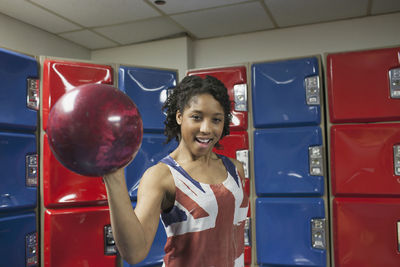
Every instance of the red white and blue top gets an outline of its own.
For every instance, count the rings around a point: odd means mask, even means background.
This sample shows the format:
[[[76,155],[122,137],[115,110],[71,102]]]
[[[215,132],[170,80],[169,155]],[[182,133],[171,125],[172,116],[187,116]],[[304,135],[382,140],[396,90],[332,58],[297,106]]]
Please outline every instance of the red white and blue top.
[[[161,217],[167,236],[167,241],[164,249],[166,253],[163,266],[170,267],[194,266],[199,267],[233,267],[244,266],[244,230],[249,201],[235,165],[226,156],[218,155],[222,160],[227,171],[227,177],[221,184],[209,184],[201,183],[193,179],[172,157],[168,156],[161,160],[170,168],[175,184],[176,192],[174,206],[169,212],[162,212]]]

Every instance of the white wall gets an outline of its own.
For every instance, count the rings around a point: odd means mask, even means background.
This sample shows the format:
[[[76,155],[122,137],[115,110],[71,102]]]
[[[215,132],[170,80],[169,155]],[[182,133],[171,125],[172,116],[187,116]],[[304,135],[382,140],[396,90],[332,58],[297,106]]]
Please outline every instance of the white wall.
[[[42,55],[67,58],[90,59],[90,50],[84,48],[71,42],[56,36],[52,34],[7,16],[0,13],[0,47],[35,56]]]
[[[159,67],[160,68],[177,69],[179,74],[180,79],[185,75],[186,71],[191,65],[191,57],[192,53],[191,48],[192,47],[190,38],[185,37],[179,37],[181,38],[170,39],[145,43],[134,45],[126,46],[118,48],[104,49],[93,51],[91,59],[100,62],[107,62],[137,66]]]
[[[194,42],[193,50],[194,52],[194,68],[229,65],[250,62],[269,60],[281,59],[319,54],[330,52],[346,51],[385,47],[400,45],[400,13],[326,23],[275,30],[204,40]]]

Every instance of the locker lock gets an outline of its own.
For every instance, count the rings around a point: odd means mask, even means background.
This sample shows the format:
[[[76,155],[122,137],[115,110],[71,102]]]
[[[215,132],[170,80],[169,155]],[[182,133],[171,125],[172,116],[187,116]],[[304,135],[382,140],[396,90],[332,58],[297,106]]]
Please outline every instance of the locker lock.
[[[243,178],[249,178],[249,155],[248,157],[249,151],[247,150],[240,150],[236,151],[236,159],[242,163],[243,165],[245,177]]]
[[[31,233],[25,236],[25,247],[26,263],[26,267],[31,267],[38,266],[37,247],[37,233]]]
[[[247,217],[245,221],[244,238],[244,245],[247,246],[251,246],[251,218],[249,217]]]
[[[400,221],[398,222],[397,223],[397,234],[398,246],[398,250],[400,253]]]
[[[26,166],[25,164],[26,170],[26,186],[31,187],[35,187],[37,186],[38,176],[38,154],[29,154],[27,155],[26,156]]]
[[[400,98],[400,68],[395,68],[397,69],[393,69],[389,70],[389,80],[390,94],[391,98]]]
[[[310,147],[309,148],[309,169],[310,175],[315,176],[322,176],[323,174],[323,151],[322,146],[312,146]]]
[[[319,76],[313,76],[305,78],[305,82],[306,98],[307,105],[320,105],[320,87]]]
[[[39,85],[40,87],[39,81],[38,79],[28,78],[27,81],[27,107],[34,110],[39,110]]]
[[[107,255],[116,255],[117,251],[117,250],[113,236],[112,231],[111,225],[108,225],[104,226],[104,254]]]
[[[312,243],[312,247],[318,249],[326,249],[325,230],[325,219],[311,219],[311,235],[312,235],[311,239]]]
[[[247,111],[247,85],[245,84],[235,84],[233,90],[234,88],[234,105],[235,105],[234,109],[237,111]]]
[[[396,176],[400,176],[400,145],[395,145],[394,147],[393,145],[394,161],[394,172]]]

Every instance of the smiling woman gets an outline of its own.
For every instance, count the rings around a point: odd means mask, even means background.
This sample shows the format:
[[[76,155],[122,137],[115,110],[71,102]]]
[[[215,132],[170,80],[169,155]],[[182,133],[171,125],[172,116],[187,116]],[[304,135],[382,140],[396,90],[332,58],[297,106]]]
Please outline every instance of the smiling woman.
[[[248,207],[248,197],[243,188],[244,169],[242,165],[236,160],[215,154],[212,150],[221,138],[229,134],[230,110],[230,102],[226,87],[216,78],[209,76],[203,79],[197,76],[188,76],[183,79],[168,98],[164,106],[166,112],[165,131],[167,142],[177,138],[179,144],[176,149],[144,173],[139,186],[136,209],[132,210],[125,182],[124,173],[122,169],[104,177],[107,190],[113,232],[118,249],[122,257],[128,262],[134,264],[144,259],[149,251],[157,229],[160,215],[167,234],[167,241],[165,248],[164,266],[244,266],[244,230]]]

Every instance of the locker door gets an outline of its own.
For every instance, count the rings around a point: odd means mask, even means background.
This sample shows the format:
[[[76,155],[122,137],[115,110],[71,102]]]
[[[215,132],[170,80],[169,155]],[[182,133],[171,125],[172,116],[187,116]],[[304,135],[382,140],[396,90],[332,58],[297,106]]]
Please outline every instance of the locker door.
[[[374,267],[378,266],[393,267],[400,266],[400,199],[386,198],[335,198],[333,204],[333,226],[334,258],[336,267]]]
[[[254,131],[254,159],[255,181],[256,192],[257,196],[276,195],[324,195],[324,182],[322,162],[323,154],[321,129],[317,126],[309,126],[307,127],[273,128],[269,129],[261,129]],[[320,167],[316,167],[319,163]],[[313,164],[314,160],[316,164]]]
[[[400,64],[399,60],[400,52],[400,47],[393,48],[363,51],[331,54],[327,56],[327,79],[330,121],[334,123],[345,122],[366,122],[389,121],[396,121],[400,120]]]
[[[141,262],[134,265],[130,265],[125,261],[124,260],[123,267],[136,267],[157,266],[161,266],[163,262],[163,258],[165,254],[164,249],[167,239],[166,235],[165,230],[161,221],[162,220],[160,220],[155,237],[149,252],[148,256]],[[132,202],[133,208],[136,206],[136,202]]]
[[[307,266],[326,266],[325,231],[324,221],[325,217],[324,203],[322,199],[316,198],[258,198],[256,201],[256,231],[257,259],[259,266],[296,266],[300,265]]]
[[[316,56],[310,58],[306,58],[272,62],[258,63],[252,65],[252,91],[253,115],[254,127],[259,128],[282,126],[315,125],[319,125],[321,120],[320,97],[320,83],[319,60]]]
[[[37,198],[38,159],[36,149],[36,138],[34,134],[29,134],[5,132],[0,131],[0,167],[1,171],[0,178],[0,212],[7,212],[11,210],[32,208],[30,209],[36,208]]]
[[[7,130],[19,130],[35,132],[37,123],[37,114],[39,90],[37,81],[38,77],[38,64],[35,58],[0,48],[0,78],[1,82],[0,99],[0,128]]]
[[[229,97],[232,102],[232,106],[231,110],[232,116],[232,120],[230,124],[230,129],[233,131],[247,130],[248,126],[247,91],[247,84],[246,67],[242,66],[238,66],[236,67],[230,67],[209,69],[197,70],[188,71],[187,75],[196,75],[202,77],[209,75],[214,77],[222,81],[228,90]]]
[[[137,189],[141,178],[144,172],[150,167],[156,164],[163,158],[171,152],[177,147],[177,142],[174,140],[167,144],[164,144],[166,137],[162,134],[144,133],[141,147],[133,161],[126,167],[126,180],[129,193],[132,200],[136,200],[137,196]]]
[[[139,68],[135,67],[121,66],[119,69],[119,74],[118,87],[129,95],[133,100],[137,106],[142,117],[143,123],[143,128],[145,132],[150,132],[154,131],[163,133],[165,116],[162,111],[162,106],[167,98],[168,93],[168,89],[176,87],[176,75],[177,77],[176,71]]]
[[[400,152],[396,158],[396,144],[400,148],[400,124],[397,123],[387,124],[341,125],[335,125],[331,127],[331,165],[332,191],[335,196],[373,196],[400,196],[400,171],[396,174],[395,166],[400,169]]]
[[[43,143],[43,152],[42,156],[43,160],[43,200],[45,208],[66,207],[71,207],[85,205],[107,205],[107,197],[105,185],[100,177],[88,177],[77,174],[65,168],[55,157],[51,151],[48,142],[47,134],[44,134]]]
[[[46,134],[44,134],[43,141],[43,186],[44,204],[46,207],[65,206],[73,206],[85,204],[106,204],[106,192],[103,184],[101,178],[97,178],[82,176],[72,172],[61,165],[56,159],[50,150]],[[48,116],[51,109],[57,100],[67,91],[83,84],[94,83],[103,83],[113,85],[113,69],[109,66],[59,60],[44,59],[43,65],[42,110],[43,130],[46,130]]]
[[[108,207],[84,207],[76,209],[46,209],[44,217],[44,245],[43,243],[44,257],[43,261],[45,267],[55,266],[60,267],[84,267],[88,266],[105,267],[117,266],[116,257],[115,246],[110,245],[108,237],[110,221]]]
[[[38,254],[36,222],[36,215],[32,212],[25,213],[11,213],[0,215],[0,257],[2,266],[25,267],[34,267],[38,266]]]

